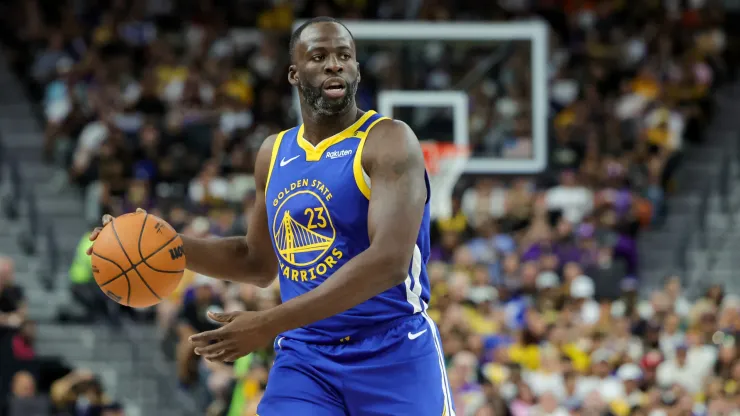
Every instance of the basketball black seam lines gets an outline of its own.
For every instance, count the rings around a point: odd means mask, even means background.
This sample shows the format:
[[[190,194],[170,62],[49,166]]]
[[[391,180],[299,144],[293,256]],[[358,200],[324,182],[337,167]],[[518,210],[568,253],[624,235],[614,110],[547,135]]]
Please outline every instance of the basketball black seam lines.
[[[128,304],[130,299],[131,286],[129,278],[126,274],[129,271],[126,271],[119,265],[114,261],[98,254],[94,252],[91,254],[103,260],[107,261],[111,263],[121,270],[121,274],[100,285],[101,289],[106,285],[119,278],[122,276],[126,279],[127,283],[127,293],[126,304]]]
[[[182,273],[182,271],[173,271],[161,270],[153,267],[146,262],[147,258],[144,257],[142,252],[141,245],[142,240],[145,227],[149,214],[146,214],[144,221],[142,225],[140,234],[138,242],[138,250],[142,261],[136,265],[142,264],[142,263],[151,269],[157,272],[173,274]],[[168,241],[167,245],[178,236],[176,235],[172,240]],[[156,251],[155,253],[160,251],[160,250],[166,246],[166,245]]]
[[[131,260],[128,254],[123,246],[121,241],[117,233],[115,226],[115,220],[111,221],[112,230],[124,254],[133,268],[133,271],[138,275],[141,280],[150,291],[157,299],[161,301],[161,297],[151,288],[140,273],[136,270],[136,266]]]
[[[125,270],[118,265],[118,264],[111,260],[103,257],[93,252],[93,254],[99,257],[109,261],[116,265],[123,272],[111,278],[107,281],[100,284],[101,287],[105,286],[111,283],[119,278],[123,276],[127,273],[135,269],[139,265],[143,263],[140,262]],[[144,259],[148,259],[152,257],[158,253],[161,249],[165,247],[177,238],[177,234],[169,240],[151,254]],[[183,272],[185,270],[181,270],[179,273]]]

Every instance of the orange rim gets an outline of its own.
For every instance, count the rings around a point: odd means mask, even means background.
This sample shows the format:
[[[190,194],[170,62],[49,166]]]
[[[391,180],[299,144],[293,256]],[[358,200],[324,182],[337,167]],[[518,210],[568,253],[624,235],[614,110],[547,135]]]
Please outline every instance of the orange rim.
[[[422,141],[420,142],[425,161],[428,172],[432,175],[438,173],[441,160],[460,155],[465,155],[469,153],[469,149],[466,147],[447,142],[427,141]]]

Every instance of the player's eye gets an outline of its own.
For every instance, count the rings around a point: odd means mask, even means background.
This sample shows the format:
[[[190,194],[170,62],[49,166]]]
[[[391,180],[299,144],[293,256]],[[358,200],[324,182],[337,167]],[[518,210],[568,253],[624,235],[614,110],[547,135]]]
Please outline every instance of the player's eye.
[[[313,55],[311,59],[316,62],[319,62],[323,60],[323,55]]]
[[[351,59],[351,55],[347,54],[342,54],[341,57],[343,60],[347,60]]]

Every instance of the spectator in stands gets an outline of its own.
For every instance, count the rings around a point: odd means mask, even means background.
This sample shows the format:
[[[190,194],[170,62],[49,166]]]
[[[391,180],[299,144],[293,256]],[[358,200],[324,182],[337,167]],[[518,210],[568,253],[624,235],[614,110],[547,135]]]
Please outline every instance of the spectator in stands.
[[[674,385],[678,385],[687,390],[689,393],[694,394],[698,392],[704,383],[706,375],[706,367],[696,358],[689,361],[688,356],[689,346],[685,344],[681,344],[675,348],[675,356],[661,363],[657,369],[657,381],[659,385],[667,387]]]
[[[78,415],[87,416],[95,416],[100,415],[110,406],[117,408],[116,403],[113,403],[104,391],[104,389],[99,379],[93,378],[79,387],[80,391],[76,407]]]
[[[489,218],[500,218],[504,216],[506,209],[506,191],[502,184],[488,179],[482,179],[476,182],[474,186],[467,189],[462,196],[461,208],[471,223],[477,226],[483,221]]]
[[[36,357],[35,348],[35,323],[31,321],[26,320],[21,325],[19,329],[11,339],[13,358],[18,361],[30,361]]]
[[[69,87],[74,87],[74,82],[70,83],[70,77],[74,63],[70,58],[66,57],[56,60],[56,78],[47,85],[44,92],[44,110],[49,129],[58,129],[65,120],[72,110],[72,102],[70,95]]]
[[[192,383],[197,372],[197,365],[198,361],[188,340],[191,335],[219,327],[206,316],[206,312],[214,307],[223,310],[223,304],[220,299],[219,292],[213,279],[202,276],[196,275],[191,289],[186,292],[180,309],[177,326],[178,343],[177,348],[177,362],[178,376],[181,383],[186,386]]]
[[[5,257],[0,257],[0,333],[6,328],[18,328],[23,322],[26,316],[27,308],[23,291],[20,286],[14,283],[14,264],[11,258]]]
[[[81,320],[87,322],[95,322],[105,318],[110,323],[114,325],[120,325],[120,312],[121,308],[116,304],[110,302],[94,280],[91,259],[86,253],[92,243],[89,239],[90,231],[84,233],[80,240],[76,249],[75,256],[69,271],[69,276],[71,281],[70,290],[72,297],[78,306],[83,310],[82,314],[75,314],[71,311],[67,311],[71,316],[66,317],[77,320]]]
[[[66,41],[63,33],[57,30],[50,34],[48,43],[45,48],[38,52],[35,58],[32,69],[32,74],[35,80],[41,84],[45,84],[52,80],[55,74],[58,69],[57,65],[62,60],[71,58],[65,48]]]
[[[51,415],[51,404],[48,398],[37,393],[36,388],[36,383],[32,375],[25,371],[20,371],[13,375],[11,397],[9,402],[8,411],[8,416],[47,416]]]
[[[88,371],[82,370],[76,370],[59,379],[52,384],[50,394],[55,415],[66,416],[87,416],[100,415],[109,405],[114,407],[115,403],[105,393],[101,383],[97,380],[93,374]]]
[[[561,174],[560,184],[548,190],[546,194],[546,203],[549,210],[557,211],[561,211],[565,219],[571,224],[579,224],[584,218],[588,214],[592,211],[594,202],[592,192],[585,187],[576,183],[576,175],[570,171],[566,171]]]
[[[46,395],[49,391],[51,386],[59,379],[68,374],[70,370],[63,360],[52,356],[40,356],[36,351],[36,331],[34,322],[25,320],[18,329],[8,334],[0,340],[0,398],[5,399],[4,395],[6,387],[5,383],[9,383],[10,393],[16,385],[21,386],[23,391],[27,391],[32,387],[34,398],[19,400],[18,408],[33,407],[43,400],[38,398]],[[0,400],[0,413],[2,410],[2,400]],[[12,407],[12,401],[7,404]]]

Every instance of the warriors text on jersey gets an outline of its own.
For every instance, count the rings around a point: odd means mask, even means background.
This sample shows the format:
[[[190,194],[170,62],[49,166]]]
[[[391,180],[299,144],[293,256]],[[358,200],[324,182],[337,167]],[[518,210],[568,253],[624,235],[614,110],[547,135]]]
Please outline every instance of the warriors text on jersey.
[[[385,118],[373,111],[369,111],[350,127],[314,146],[303,138],[303,126],[279,133],[274,145],[266,189],[266,202],[269,225],[279,265],[280,290],[283,302],[309,291],[328,278],[350,259],[367,249],[370,244],[367,220],[371,183],[362,166],[361,159],[365,140],[373,126]],[[428,196],[406,281],[343,313],[283,334],[287,338],[316,343],[332,343],[348,340],[357,335],[386,330],[399,320],[424,311],[429,301],[430,291],[425,265],[429,255],[429,186],[426,178]]]

